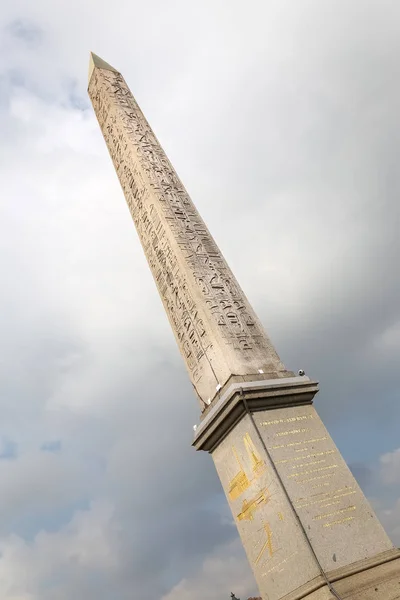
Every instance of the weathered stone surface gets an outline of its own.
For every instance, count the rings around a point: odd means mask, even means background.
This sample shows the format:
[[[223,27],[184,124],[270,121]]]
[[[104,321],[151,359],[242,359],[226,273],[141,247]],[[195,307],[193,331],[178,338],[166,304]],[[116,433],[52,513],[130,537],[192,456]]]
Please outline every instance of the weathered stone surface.
[[[392,544],[378,520],[318,415],[313,406],[308,406],[273,410],[256,414],[257,423],[266,446],[282,480],[284,486],[302,523],[315,552],[324,571],[330,571],[370,557],[393,548]]]
[[[312,405],[306,405],[255,412],[253,419],[247,414],[213,451],[212,455],[262,596],[271,600],[283,598],[321,575],[321,570],[327,573],[393,550],[393,546]]]
[[[283,489],[274,473],[273,467],[255,431],[248,414],[213,452],[212,456],[234,518],[249,561],[256,578],[261,596],[270,600],[279,599],[318,576],[319,570]]]

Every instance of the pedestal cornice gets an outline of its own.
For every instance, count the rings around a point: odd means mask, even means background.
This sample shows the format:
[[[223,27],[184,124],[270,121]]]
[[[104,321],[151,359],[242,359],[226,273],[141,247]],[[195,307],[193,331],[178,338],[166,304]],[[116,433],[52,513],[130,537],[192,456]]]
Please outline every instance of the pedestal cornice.
[[[204,418],[195,431],[195,437],[192,445],[198,450],[213,451],[218,445],[249,410],[255,412],[270,409],[312,404],[314,396],[318,391],[318,383],[305,377],[294,377],[233,383],[219,399]]]

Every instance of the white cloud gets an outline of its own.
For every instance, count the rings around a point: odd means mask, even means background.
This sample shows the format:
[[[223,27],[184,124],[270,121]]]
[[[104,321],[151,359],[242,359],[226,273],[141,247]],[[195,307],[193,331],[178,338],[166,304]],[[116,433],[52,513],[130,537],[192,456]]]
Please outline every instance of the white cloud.
[[[85,467],[70,457],[32,449],[16,460],[8,461],[0,460],[0,485],[2,492],[0,499],[0,509],[3,519],[0,525],[0,531],[9,527],[9,523],[18,515],[35,514],[46,514],[75,501],[85,494]]]
[[[387,531],[390,532],[391,538],[394,544],[398,547],[400,547],[400,497],[391,508],[386,509],[382,511],[381,516],[382,522]]]
[[[400,498],[399,496],[390,502],[383,500],[383,497],[370,500],[372,505],[378,516],[384,528],[395,546],[400,548]]]
[[[380,457],[380,461],[381,473],[382,479],[385,484],[400,484],[400,447],[392,452],[385,453]]]
[[[39,532],[31,544],[15,535],[0,539],[1,560],[0,565],[0,587],[4,600],[15,600],[19,598],[36,600],[40,598],[65,597],[65,592],[60,591],[59,584],[68,585],[68,578],[75,571],[87,570],[88,573],[99,571],[100,573],[111,572],[116,568],[116,558],[112,544],[112,508],[105,503],[94,503],[88,511],[77,512],[68,524],[55,533]]]
[[[229,593],[233,592],[238,597],[248,597],[253,591],[256,595],[253,577],[239,541],[217,547],[206,559],[201,566],[192,577],[185,578],[175,586],[167,595],[163,596],[161,600],[196,600],[200,598],[207,598],[207,600],[218,600],[229,597]]]

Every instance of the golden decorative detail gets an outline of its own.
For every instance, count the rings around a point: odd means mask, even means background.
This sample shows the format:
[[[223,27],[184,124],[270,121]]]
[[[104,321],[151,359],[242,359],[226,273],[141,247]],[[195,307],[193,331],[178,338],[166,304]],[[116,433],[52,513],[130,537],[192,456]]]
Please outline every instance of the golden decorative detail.
[[[238,521],[245,520],[253,520],[254,514],[260,506],[265,505],[269,500],[271,498],[267,487],[265,489],[258,493],[253,499],[249,500],[244,500],[242,506],[242,511],[237,515]]]
[[[245,447],[247,451],[251,461],[252,465],[252,469],[255,476],[256,477],[260,476],[265,470],[265,462],[263,461],[258,453],[250,436],[247,432],[243,439]]]
[[[233,445],[232,449],[240,468],[240,470],[230,482],[229,487],[229,498],[233,501],[235,500],[250,486],[251,482],[248,478],[242,466],[240,461],[235,447]]]
[[[254,564],[258,564],[264,553],[267,549],[271,558],[274,552],[274,551],[272,543],[272,534],[271,529],[268,523],[264,525],[263,530],[265,531],[267,538],[257,557]]]
[[[244,491],[250,487],[251,483],[262,475],[266,468],[265,462],[261,458],[256,449],[250,436],[247,432],[243,439],[244,444],[252,466],[253,476],[250,480],[245,472],[237,453],[235,446],[232,447],[233,453],[238,463],[240,470],[230,482],[228,494],[231,501],[236,500]]]

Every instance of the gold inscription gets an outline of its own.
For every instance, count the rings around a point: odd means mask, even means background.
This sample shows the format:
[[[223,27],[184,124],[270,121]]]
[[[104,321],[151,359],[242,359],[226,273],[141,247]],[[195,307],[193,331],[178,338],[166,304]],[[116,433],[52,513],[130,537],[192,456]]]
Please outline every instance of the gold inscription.
[[[329,513],[324,513],[320,515],[315,516],[312,520],[320,520],[324,519],[341,514],[348,512],[355,511],[356,509],[356,505],[352,505]]]
[[[281,432],[277,432],[275,435],[275,437],[280,437],[290,435],[294,435],[300,433],[304,433],[311,430],[308,428],[304,428],[300,429],[294,429],[286,431]]]
[[[321,494],[326,497],[308,501],[306,497],[297,501],[296,508],[299,509],[307,507],[313,505],[319,505],[319,508],[323,508],[340,503],[342,501],[341,498],[351,495],[355,494],[357,492],[355,490],[351,491],[347,491],[342,493],[329,492],[325,494]]]
[[[316,489],[322,487],[328,486],[331,484],[328,482],[324,482],[322,483],[316,484],[312,486],[312,489]]]
[[[294,478],[299,476],[313,474],[311,473],[334,469],[338,467],[338,466],[339,465],[335,464],[334,465],[330,465],[323,467],[317,468],[295,473],[289,475],[289,478]]]
[[[346,522],[354,520],[355,518],[354,516],[350,516],[343,519],[334,521],[332,522],[326,523],[322,526],[326,528],[335,526],[336,525],[342,524]]]
[[[286,444],[275,445],[268,448],[270,450],[272,450],[286,448],[298,446],[309,443],[316,443],[322,441],[328,440],[327,436],[323,436],[325,437],[311,439],[302,441],[294,442]]]
[[[356,494],[356,493],[355,489],[354,491],[349,491],[342,494],[337,495],[332,497],[333,500],[337,499],[335,498],[340,498],[351,495]],[[324,502],[323,500],[321,503],[321,508],[327,506],[331,505],[326,503],[327,498]],[[333,503],[336,503],[340,501],[341,500],[338,500]]]
[[[306,455],[297,456],[279,460],[280,461],[276,461],[276,464],[284,464],[290,462],[294,462],[311,458],[316,458],[320,456],[325,456],[330,455],[336,452],[335,450],[328,450],[330,451],[317,452]],[[298,452],[298,450],[295,451]],[[295,468],[297,467],[292,467]]]
[[[290,418],[282,419],[276,419],[268,421],[264,421],[260,423],[261,426],[278,425],[276,424],[290,423],[307,420],[309,419],[313,419],[315,417],[312,415],[301,415],[303,416],[288,417]]]
[[[311,478],[300,480],[296,480],[297,483],[306,483],[317,480],[324,479],[331,477],[333,474],[334,473],[330,473],[320,476],[316,476]]]
[[[315,493],[310,497],[319,497],[323,496],[326,497],[320,500],[322,501],[333,495],[339,494],[343,492],[349,491],[353,489],[352,487],[344,486],[346,487],[339,488],[332,491]]]
[[[299,553],[297,552],[299,551],[295,551],[277,564],[272,567],[264,573],[262,573],[262,577],[264,577],[275,571],[281,572],[285,569],[280,568],[284,565],[292,558]]]
[[[326,459],[322,459],[314,461],[313,461],[297,465],[293,465],[292,468],[293,469],[297,468],[301,468],[318,464],[321,464],[326,462]]]

